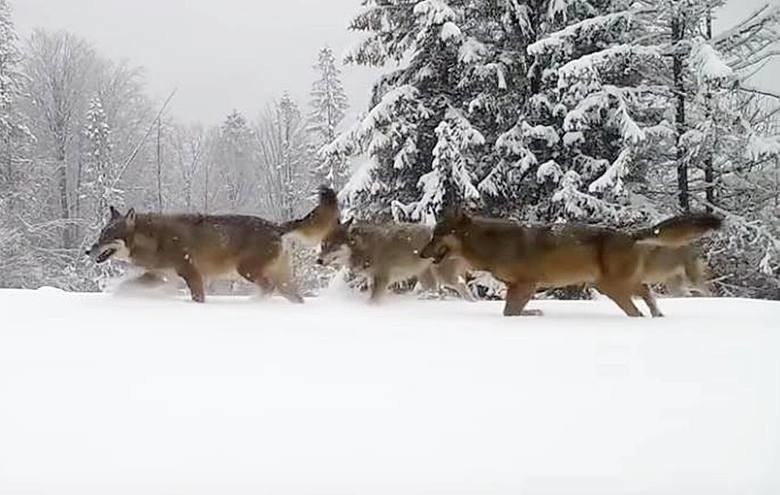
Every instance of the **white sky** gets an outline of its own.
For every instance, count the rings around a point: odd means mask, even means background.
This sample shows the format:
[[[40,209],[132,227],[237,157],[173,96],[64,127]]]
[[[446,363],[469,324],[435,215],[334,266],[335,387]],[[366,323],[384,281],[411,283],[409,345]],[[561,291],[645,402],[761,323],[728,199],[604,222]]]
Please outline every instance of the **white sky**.
[[[161,100],[175,87],[179,89],[170,107],[173,114],[186,121],[218,122],[235,107],[252,118],[270,100],[287,90],[297,99],[305,103],[314,74],[312,68],[319,48],[327,43],[340,55],[359,38],[346,29],[352,16],[361,9],[359,0],[10,0],[14,19],[23,36],[35,27],[68,30],[90,41],[101,53],[112,58],[128,58],[133,64],[145,67],[148,87],[152,95]],[[364,110],[375,74],[369,69],[350,66],[344,68],[344,81],[354,113]],[[768,0],[730,0],[717,25],[729,25]],[[780,63],[776,62],[761,74],[758,80],[762,86],[779,89]]]

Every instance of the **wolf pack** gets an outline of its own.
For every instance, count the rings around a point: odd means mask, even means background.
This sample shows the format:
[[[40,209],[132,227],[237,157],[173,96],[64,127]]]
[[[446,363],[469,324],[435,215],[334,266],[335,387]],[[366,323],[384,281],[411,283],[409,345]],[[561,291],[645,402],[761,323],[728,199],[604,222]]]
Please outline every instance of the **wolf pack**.
[[[630,317],[642,316],[633,299],[642,298],[654,318],[662,315],[650,285],[663,284],[676,288],[688,286],[706,293],[705,279],[706,265],[693,245],[696,240],[722,227],[722,218],[710,213],[687,213],[669,218],[651,227],[631,231],[570,223],[547,225],[525,225],[506,219],[479,217],[459,208],[448,208],[433,226],[409,223],[368,223],[342,220],[336,192],[329,187],[319,187],[317,206],[304,217],[277,224],[251,215],[220,215],[137,213],[132,208],[124,214],[111,206],[109,219],[87,254],[98,263],[120,258],[144,270],[136,282],[151,286],[177,276],[185,281],[194,302],[205,302],[205,283],[215,280],[240,277],[256,285],[262,294],[278,293],[293,303],[305,302],[291,271],[289,248],[291,241],[319,247],[316,263],[346,268],[370,281],[370,303],[381,303],[394,283],[415,279],[425,289],[450,288],[466,301],[475,300],[465,280],[473,273],[486,272],[506,286],[504,316],[541,315],[540,311],[526,308],[536,291],[579,285],[591,286],[614,302]]]

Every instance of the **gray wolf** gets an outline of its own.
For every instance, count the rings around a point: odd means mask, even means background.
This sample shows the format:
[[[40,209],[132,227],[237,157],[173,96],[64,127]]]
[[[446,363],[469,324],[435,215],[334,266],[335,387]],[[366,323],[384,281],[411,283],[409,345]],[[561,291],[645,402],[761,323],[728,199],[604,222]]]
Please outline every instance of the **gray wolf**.
[[[305,217],[280,224],[273,223],[258,217],[244,215],[158,214],[137,214],[133,208],[124,215],[111,206],[109,221],[100,232],[98,240],[87,253],[99,264],[113,258],[124,259],[147,270],[139,282],[150,283],[161,276],[172,272],[184,279],[195,302],[205,301],[204,279],[212,279],[241,277],[255,284],[265,293],[276,289],[291,302],[303,302],[295,283],[291,278],[288,257],[282,242],[289,237],[297,238],[309,243],[319,243],[338,221],[339,211],[335,192],[331,189],[323,187],[319,191],[319,204]]]
[[[442,286],[452,288],[463,298],[470,301],[473,297],[465,284],[466,262],[462,259],[453,256],[434,266],[433,261],[419,257],[421,249],[432,239],[433,229],[429,226],[408,223],[380,224],[355,223],[351,220],[337,226],[323,239],[318,260],[319,264],[340,264],[371,279],[371,288],[370,301],[375,303],[380,301],[386,295],[388,285],[415,277],[424,289],[434,289]]]
[[[463,258],[472,269],[486,271],[507,286],[506,301],[503,313],[507,316],[524,315],[539,315],[540,311],[526,310],[526,306],[538,287],[555,288],[581,284],[592,284],[602,293],[611,299],[629,316],[643,316],[632,301],[632,296],[640,296],[646,301],[653,298],[645,279],[644,260],[651,247],[683,247],[706,234],[721,227],[722,221],[719,217],[706,213],[692,213],[673,217],[650,228],[631,233],[610,229],[572,224],[549,226],[524,226],[510,221],[470,216],[459,209],[445,213],[435,227],[432,239],[421,251],[421,257],[440,262],[451,255]]]

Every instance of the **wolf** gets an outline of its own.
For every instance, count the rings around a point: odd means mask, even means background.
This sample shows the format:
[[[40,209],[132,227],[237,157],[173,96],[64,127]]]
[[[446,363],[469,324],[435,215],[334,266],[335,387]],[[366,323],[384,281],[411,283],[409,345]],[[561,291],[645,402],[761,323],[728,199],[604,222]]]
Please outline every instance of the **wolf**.
[[[693,289],[703,295],[710,295],[711,291],[707,285],[706,279],[709,271],[706,262],[693,246],[671,247],[652,246],[647,248],[643,256],[644,263],[642,279],[644,283],[665,285],[674,295],[683,295],[685,289]]]
[[[657,305],[656,299],[650,286],[652,284],[660,284],[665,286],[678,296],[683,294],[685,289],[693,289],[706,297],[712,293],[706,285],[707,265],[692,246],[677,246],[667,247],[656,245],[640,247],[642,263],[640,279],[642,284],[636,294],[642,298],[649,309],[653,317],[659,317],[663,315]]]
[[[465,283],[466,264],[463,259],[451,257],[434,266],[433,261],[419,257],[420,250],[432,239],[433,228],[424,225],[407,223],[383,224],[353,223],[352,219],[346,222],[338,224],[322,241],[317,263],[325,265],[339,264],[367,277],[371,280],[370,302],[377,303],[382,300],[391,284],[416,277],[423,288],[434,289],[443,286],[453,289],[464,299],[472,302],[473,298]]]
[[[147,271],[139,278],[140,283],[149,284],[169,273],[175,273],[187,283],[193,301],[205,302],[204,279],[213,279],[241,277],[257,285],[263,293],[276,289],[287,299],[296,303],[304,302],[291,278],[288,258],[283,242],[290,237],[311,244],[318,244],[339,220],[339,210],[335,191],[326,187],[320,187],[318,205],[305,217],[280,224],[273,223],[258,217],[244,215],[160,214],[137,214],[133,208],[124,215],[111,206],[109,222],[102,228],[97,241],[86,253],[99,264],[113,258],[126,260]]]
[[[459,208],[446,213],[435,226],[432,239],[421,251],[420,256],[440,264],[449,254],[463,258],[472,269],[490,272],[492,276],[505,284],[507,289],[503,314],[507,316],[542,314],[537,310],[525,310],[526,306],[538,287],[555,288],[581,284],[591,284],[613,301],[630,317],[643,316],[632,300],[632,296],[641,296],[646,302],[652,298],[643,268],[647,254],[655,247],[665,248],[686,246],[704,235],[721,227],[723,219],[710,213],[689,213],[670,218],[650,228],[631,233],[610,229],[572,224],[549,226],[524,226],[510,221],[471,216]]]

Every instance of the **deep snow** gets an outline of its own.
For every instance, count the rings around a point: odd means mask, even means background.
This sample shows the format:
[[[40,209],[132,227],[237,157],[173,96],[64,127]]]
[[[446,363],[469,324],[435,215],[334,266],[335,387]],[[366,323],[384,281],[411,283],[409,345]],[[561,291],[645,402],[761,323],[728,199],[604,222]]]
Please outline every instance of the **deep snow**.
[[[0,494],[103,495],[144,494],[564,494],[780,494],[780,302],[709,299],[660,300],[666,319],[628,319],[611,302],[534,301],[544,317],[502,318],[500,303],[396,299],[379,308],[339,296],[324,296],[297,307],[280,299],[210,298],[204,306],[168,296],[139,298],[102,294],[70,294],[46,288],[38,291],[0,290]]]

